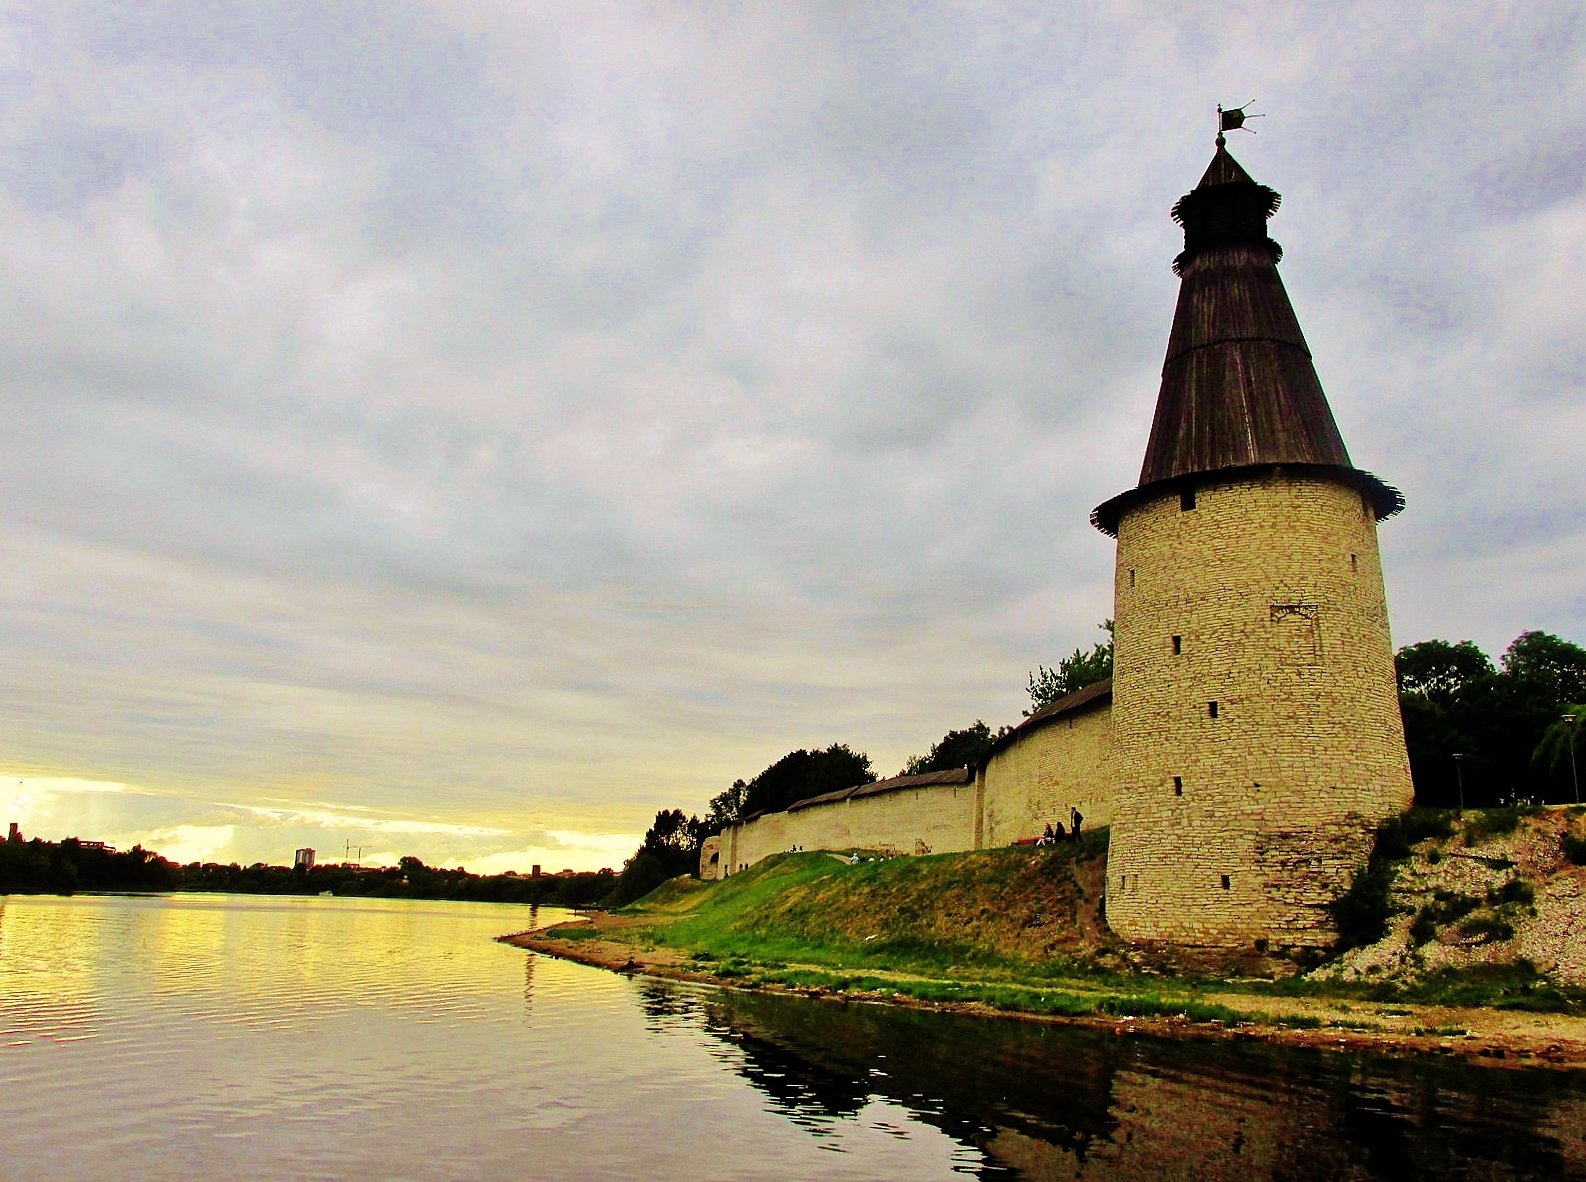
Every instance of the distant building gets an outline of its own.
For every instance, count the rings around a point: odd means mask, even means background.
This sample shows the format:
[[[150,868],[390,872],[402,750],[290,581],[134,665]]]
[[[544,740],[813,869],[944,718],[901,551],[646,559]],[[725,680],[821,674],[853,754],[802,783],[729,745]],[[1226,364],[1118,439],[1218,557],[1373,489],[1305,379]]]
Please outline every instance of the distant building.
[[[537,878],[541,876],[541,864],[533,864],[530,877]]]
[[[304,847],[295,850],[294,859],[294,869],[311,870],[315,865],[316,852],[314,848]]]
[[[23,837],[18,822],[12,821],[9,826],[8,840],[13,841],[22,841]]]

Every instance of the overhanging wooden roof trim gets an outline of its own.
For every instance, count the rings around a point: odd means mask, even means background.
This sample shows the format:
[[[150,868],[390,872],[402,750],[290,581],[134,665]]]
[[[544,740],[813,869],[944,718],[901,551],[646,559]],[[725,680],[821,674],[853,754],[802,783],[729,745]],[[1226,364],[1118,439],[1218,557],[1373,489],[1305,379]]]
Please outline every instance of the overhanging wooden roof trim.
[[[974,771],[969,768],[957,768],[943,771],[900,776],[845,788],[801,800],[787,806],[786,812],[799,811],[813,806],[838,802],[844,799],[866,797],[899,790],[939,785],[967,784],[973,781]]]
[[[1371,503],[1376,520],[1382,521],[1400,512],[1406,504],[1403,493],[1368,471],[1340,465],[1286,463],[1235,466],[1212,471],[1192,473],[1142,485],[1118,495],[1096,507],[1090,515],[1091,524],[1102,532],[1115,537],[1121,517],[1132,508],[1161,497],[1176,496],[1182,491],[1261,478],[1269,475],[1282,474],[1336,481],[1359,491]]]
[[[854,798],[865,797],[898,790],[931,786],[965,784],[972,782],[974,775],[973,769],[966,767],[928,773],[895,777],[860,786],[851,791]]]
[[[1021,723],[994,741],[981,763],[982,768],[996,754],[1045,726],[1085,711],[1110,704],[1112,695],[1112,677],[1107,677],[1062,697],[1035,712]]]

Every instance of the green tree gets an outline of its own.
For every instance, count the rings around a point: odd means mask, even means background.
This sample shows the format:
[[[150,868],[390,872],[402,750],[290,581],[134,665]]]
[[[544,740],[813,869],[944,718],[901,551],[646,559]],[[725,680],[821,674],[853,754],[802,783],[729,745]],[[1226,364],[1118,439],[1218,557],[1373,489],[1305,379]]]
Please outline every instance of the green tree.
[[[779,811],[800,800],[845,788],[873,782],[876,778],[867,754],[853,750],[845,744],[833,744],[826,749],[813,751],[801,749],[789,753],[761,772],[745,785],[741,817],[761,812]]]
[[[622,907],[641,898],[672,877],[660,861],[642,847],[625,863],[624,868],[604,901],[605,905],[611,907]]]
[[[990,749],[996,737],[984,721],[977,719],[971,726],[958,730],[950,730],[924,755],[910,756],[900,775],[913,775],[976,766]]]
[[[1550,799],[1579,800],[1579,777],[1582,771],[1582,740],[1586,727],[1586,705],[1574,704],[1566,707],[1544,733],[1532,756],[1533,770],[1545,781]]]
[[[1586,701],[1586,649],[1551,634],[1539,631],[1527,631],[1517,638],[1506,651],[1502,659],[1503,673],[1533,687],[1537,695],[1559,704]]]
[[[1077,648],[1067,657],[1062,659],[1055,670],[1039,665],[1037,671],[1029,674],[1027,690],[1031,699],[1031,707],[1023,711],[1024,717],[1029,717],[1063,697],[1113,675],[1113,642],[1114,620],[1108,619],[1098,626],[1107,634],[1105,641],[1097,642],[1089,651]]]
[[[1400,702],[1417,801],[1423,805],[1448,806],[1462,798],[1468,806],[1492,806],[1525,798],[1572,800],[1567,767],[1558,767],[1556,728],[1564,711],[1586,699],[1586,649],[1542,631],[1527,631],[1507,648],[1497,669],[1472,642],[1427,641],[1401,649],[1396,658]]]
[[[1492,661],[1478,646],[1467,640],[1454,644],[1439,640],[1429,640],[1401,648],[1394,659],[1399,692],[1415,694],[1432,701],[1449,702],[1468,686],[1494,675],[1495,671]]]
[[[704,836],[714,836],[741,819],[748,784],[741,778],[734,781],[730,787],[711,799],[707,813],[702,823]]]
[[[697,869],[701,824],[697,817],[688,817],[679,809],[658,811],[651,827],[647,831],[639,852],[654,858],[667,873],[668,878]]]

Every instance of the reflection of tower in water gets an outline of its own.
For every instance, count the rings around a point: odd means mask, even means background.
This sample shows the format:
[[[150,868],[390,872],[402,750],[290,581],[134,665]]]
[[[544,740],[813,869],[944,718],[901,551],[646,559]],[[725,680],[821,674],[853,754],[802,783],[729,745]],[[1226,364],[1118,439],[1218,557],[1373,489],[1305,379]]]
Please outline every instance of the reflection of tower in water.
[[[864,1120],[874,1101],[885,1101],[985,1156],[980,1176],[1107,1179],[1225,1178],[1570,1177],[1580,1141],[1581,1086],[1565,1073],[1508,1073],[1499,1081],[1466,1064],[1332,1055],[1309,1050],[1117,1037],[1114,1033],[741,993],[707,995],[702,1028],[732,1049],[720,1057],[792,1122],[821,1137],[834,1125]]]

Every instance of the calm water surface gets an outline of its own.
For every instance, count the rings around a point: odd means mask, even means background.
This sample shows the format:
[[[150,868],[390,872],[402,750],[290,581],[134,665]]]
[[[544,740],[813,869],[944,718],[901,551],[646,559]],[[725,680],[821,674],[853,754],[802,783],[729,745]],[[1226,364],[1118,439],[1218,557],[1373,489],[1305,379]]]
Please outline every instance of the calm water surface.
[[[376,900],[179,896],[157,897],[0,898],[0,1178],[454,1179],[617,1178],[760,1179],[809,1178],[1586,1178],[1586,1081],[1547,1072],[1122,1038],[1012,1022],[993,1022],[657,984],[557,962],[492,942],[492,936],[562,917],[550,909]]]

